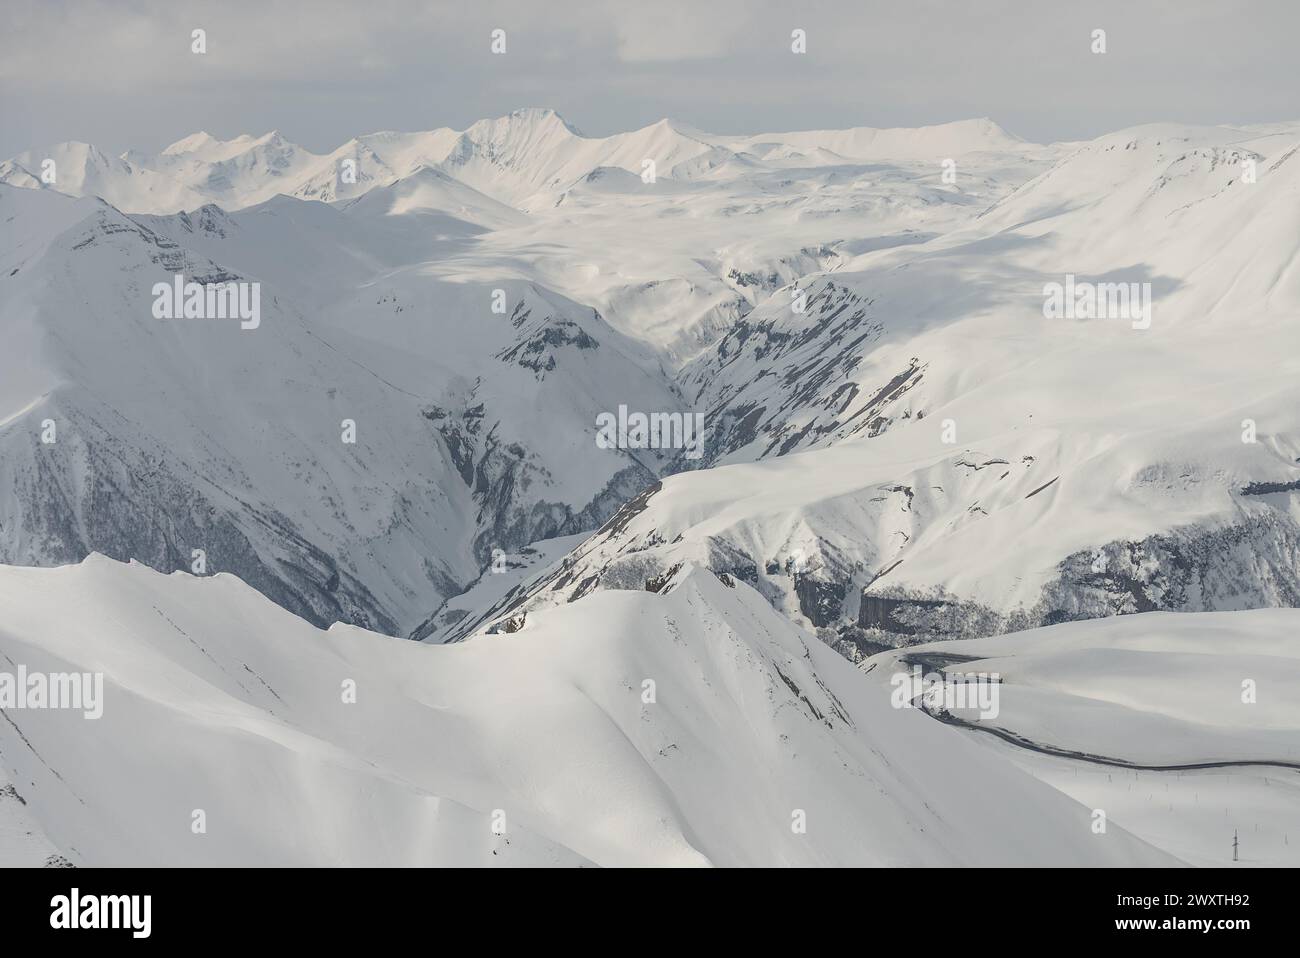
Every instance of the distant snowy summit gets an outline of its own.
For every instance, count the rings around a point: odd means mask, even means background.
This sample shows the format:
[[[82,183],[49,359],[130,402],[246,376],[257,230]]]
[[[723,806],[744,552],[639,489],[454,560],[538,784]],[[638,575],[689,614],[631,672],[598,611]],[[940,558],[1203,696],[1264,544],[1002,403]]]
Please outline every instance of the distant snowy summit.
[[[552,109],[529,108],[477,122],[462,131],[445,128],[413,133],[380,132],[354,138],[326,154],[316,154],[287,140],[277,131],[222,140],[203,130],[183,137],[155,154],[131,149],[114,158],[93,145],[74,141],[31,150],[0,163],[0,182],[27,188],[45,188],[75,196],[98,196],[127,213],[173,213],[215,203],[230,211],[255,205],[281,194],[329,202],[359,196],[376,187],[390,185],[425,167],[442,171],[496,199],[516,206],[563,191],[603,167],[642,175],[650,161],[659,177],[691,179],[702,175],[743,175],[757,167],[789,165],[825,166],[879,159],[931,163],[979,152],[1011,152],[1037,149],[984,118],[916,128],[876,129],[871,127],[747,135],[712,135],[666,118],[637,130],[604,137],[586,137]]]

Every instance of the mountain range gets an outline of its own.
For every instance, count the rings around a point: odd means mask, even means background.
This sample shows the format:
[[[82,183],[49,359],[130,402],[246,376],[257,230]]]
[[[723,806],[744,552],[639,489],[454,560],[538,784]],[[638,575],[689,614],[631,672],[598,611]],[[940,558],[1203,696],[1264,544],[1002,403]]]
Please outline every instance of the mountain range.
[[[1270,699],[1259,736],[1228,703],[1245,675],[1294,681],[1294,657],[1279,640],[1300,601],[1300,395],[1300,122],[1237,127],[1141,126],[1078,143],[1030,144],[981,119],[916,129],[712,135],[669,121],[601,139],[583,136],[553,111],[531,109],[457,130],[368,134],[316,155],[273,133],[222,140],[197,132],[154,154],[65,142],[0,163],[0,653],[105,671],[117,709],[79,738],[66,715],[6,716],[0,746],[14,790],[39,809],[29,853],[81,862],[210,863],[838,864],[1215,861],[1191,819],[1169,834],[1146,806],[1127,809],[1110,839],[1096,843],[1080,806],[1101,783],[1060,780],[1065,753],[1113,757],[1145,784],[1161,765],[1218,763],[1257,762],[1241,794],[1268,834],[1286,834],[1265,767],[1294,763],[1295,712]],[[919,648],[996,664],[1009,684],[1004,737],[954,730],[921,711],[888,708],[889,680]],[[134,752],[165,756],[242,836],[229,842],[134,844],[142,827],[185,802]],[[258,284],[260,322],[157,317],[153,289],[178,277],[200,284]],[[1176,676],[1215,700],[1203,727],[1174,700],[1143,708],[1099,679],[1130,670],[1149,687]],[[600,418],[631,413],[661,424],[701,417],[702,450],[622,432],[613,447],[598,440]],[[221,782],[224,755],[286,807],[261,819],[243,782]],[[502,808],[520,826],[510,847],[473,823]],[[363,691],[353,712],[339,713],[337,687],[352,677]],[[834,829],[791,833],[793,808]],[[1097,715],[1131,738],[1086,735]],[[656,679],[664,708],[640,700],[644,679]],[[972,804],[949,800],[959,781],[983,796]],[[176,722],[210,745],[189,754]],[[333,850],[310,846],[321,828],[340,836]],[[314,802],[318,819],[293,823],[291,810]],[[1054,760],[1009,741],[1052,744]],[[121,782],[153,781],[142,801]]]

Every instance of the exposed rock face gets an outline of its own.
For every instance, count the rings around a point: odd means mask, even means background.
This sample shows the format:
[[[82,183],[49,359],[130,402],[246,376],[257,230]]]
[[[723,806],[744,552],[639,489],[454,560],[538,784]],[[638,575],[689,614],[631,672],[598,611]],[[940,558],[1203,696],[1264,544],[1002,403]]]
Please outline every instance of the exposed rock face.
[[[938,600],[895,598],[868,594],[864,592],[861,601],[861,609],[857,624],[864,629],[877,629],[883,631],[913,634],[912,625],[919,618],[924,618],[926,613],[932,613],[945,604]]]
[[[806,574],[794,575],[795,591],[799,601],[800,611],[816,626],[828,626],[837,624],[847,589],[844,583],[823,581]]]
[[[1271,511],[1248,516],[1237,523],[1212,528],[1192,527],[1131,542],[1115,541],[1100,549],[1072,554],[1057,564],[1057,575],[1043,589],[1039,599],[1032,607],[1002,611],[951,595],[909,595],[903,590],[863,592],[857,625],[890,646],[943,638],[973,638],[1077,620],[1154,611],[1206,612],[1239,609],[1300,606],[1300,526],[1287,514]]]
[[[865,361],[886,330],[882,321],[872,316],[872,300],[827,277],[789,289],[802,307],[795,311],[779,292],[771,299],[736,322],[712,349],[684,369],[678,378],[683,392],[708,409],[709,439],[705,464],[723,460],[747,460],[783,455],[822,443],[863,435],[880,435],[896,418],[909,419],[914,413],[901,399],[922,381],[925,363],[913,356],[901,369],[876,370]]]
[[[7,464],[20,508],[16,521],[0,524],[0,563],[53,565],[78,562],[94,551],[122,561],[134,559],[161,571],[194,571],[197,548],[203,552],[202,572],[232,572],[283,607],[320,626],[340,621],[390,633],[397,627],[376,598],[335,553],[309,540],[287,516],[213,487],[210,482],[170,458],[166,451],[141,439],[139,447],[120,440],[126,424],[110,434],[97,420],[67,405],[58,418],[63,425],[61,441],[46,446],[32,436],[24,447],[11,442],[7,448]],[[456,588],[456,583],[444,579],[443,587]]]

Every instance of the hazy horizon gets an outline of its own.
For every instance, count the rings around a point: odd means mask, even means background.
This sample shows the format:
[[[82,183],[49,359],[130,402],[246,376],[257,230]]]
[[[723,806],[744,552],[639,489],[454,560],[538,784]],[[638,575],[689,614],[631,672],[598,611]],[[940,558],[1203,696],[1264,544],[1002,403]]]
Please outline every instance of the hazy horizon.
[[[471,9],[401,0],[366,9],[331,0],[307,6],[276,4],[21,2],[9,3],[10,30],[0,39],[0,157],[68,140],[88,141],[107,151],[156,150],[201,129],[221,139],[273,130],[314,152],[328,151],[355,135],[384,130],[456,129],[524,107],[551,107],[589,137],[644,127],[664,117],[710,133],[731,134],[855,127],[913,127],[984,117],[1034,143],[1084,139],[1142,123],[1249,124],[1294,119],[1300,98],[1300,72],[1286,67],[1300,9],[1281,0],[1255,0],[1230,8],[1210,2],[1096,3],[1083,11],[1005,0],[954,10],[932,0],[909,4],[812,2],[791,9],[767,0],[745,5],[729,0],[702,8],[674,0],[647,7],[609,8],[580,3],[542,8],[509,0],[487,0]],[[191,30],[206,30],[207,53],[191,53]],[[791,52],[793,29],[805,30],[807,53]],[[491,53],[491,33],[505,30],[506,53]],[[1106,53],[1091,52],[1094,29],[1106,30]]]

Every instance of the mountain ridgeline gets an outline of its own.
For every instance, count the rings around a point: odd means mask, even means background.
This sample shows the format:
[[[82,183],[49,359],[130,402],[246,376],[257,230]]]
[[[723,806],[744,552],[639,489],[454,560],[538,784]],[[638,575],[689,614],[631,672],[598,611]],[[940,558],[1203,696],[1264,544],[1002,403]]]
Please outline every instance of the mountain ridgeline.
[[[746,581],[778,611],[855,660],[889,646],[1152,610],[1202,611],[1300,605],[1300,427],[1293,356],[1300,355],[1300,126],[1144,126],[1076,144],[1026,144],[984,119],[929,128],[716,136],[666,121],[614,137],[586,138],[550,110],[524,110],[459,131],[371,134],[315,155],[274,133],[225,141],[197,133],[154,155],[66,143],[0,163],[0,330],[10,346],[0,358],[0,563],[57,566],[97,552],[164,571],[229,572],[316,627],[339,622],[439,643],[514,628],[533,612],[603,590],[656,590],[687,566]],[[151,289],[169,282],[258,285],[259,323],[153,313]],[[1097,290],[1091,309],[1052,314],[1048,289]],[[1130,288],[1150,307],[1147,325],[1111,307]],[[684,448],[665,425],[700,420],[703,448]],[[601,417],[619,418],[618,441],[600,440]]]

